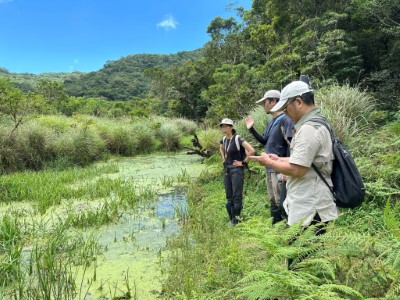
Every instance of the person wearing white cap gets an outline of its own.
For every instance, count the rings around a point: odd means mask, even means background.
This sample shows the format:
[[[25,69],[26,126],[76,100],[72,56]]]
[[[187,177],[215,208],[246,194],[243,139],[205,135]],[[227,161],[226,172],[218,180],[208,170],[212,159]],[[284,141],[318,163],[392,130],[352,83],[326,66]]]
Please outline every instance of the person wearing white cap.
[[[226,208],[231,223],[235,225],[239,222],[239,218],[243,207],[243,195],[244,173],[244,167],[247,163],[250,155],[254,155],[255,152],[252,146],[243,138],[238,135],[233,127],[233,120],[226,118],[221,121],[219,125],[224,135],[224,136],[220,143],[220,152],[224,166],[224,183],[226,198],[227,199]]]
[[[289,146],[286,140],[290,141],[292,137],[292,129],[294,125],[293,121],[282,111],[271,112],[271,109],[278,103],[280,96],[280,92],[277,90],[268,90],[261,99],[255,102],[262,106],[267,114],[271,114],[272,118],[267,123],[262,135],[259,134],[254,127],[254,118],[250,116],[245,118],[246,125],[250,132],[261,144],[265,145],[265,152],[268,153],[275,154],[281,157],[287,157],[289,154]],[[284,183],[282,180],[282,175],[272,168],[266,167],[266,181],[269,199],[270,201],[270,211],[273,224],[283,220],[285,215],[281,201],[281,194],[284,187]]]
[[[285,111],[290,118],[295,122],[294,135],[291,142],[290,151],[290,156],[286,158],[281,158],[273,154],[264,153],[259,156],[254,156],[250,158],[263,165],[274,169],[287,176],[287,194],[284,207],[288,215],[288,226],[301,221],[303,226],[316,225],[317,234],[325,233],[324,224],[339,217],[339,211],[334,201],[333,195],[311,166],[314,164],[323,175],[326,180],[331,184],[332,163],[334,158],[330,133],[325,126],[309,119],[323,117],[320,111],[315,105],[313,91],[309,85],[302,81],[293,81],[282,90],[279,102],[270,111]]]

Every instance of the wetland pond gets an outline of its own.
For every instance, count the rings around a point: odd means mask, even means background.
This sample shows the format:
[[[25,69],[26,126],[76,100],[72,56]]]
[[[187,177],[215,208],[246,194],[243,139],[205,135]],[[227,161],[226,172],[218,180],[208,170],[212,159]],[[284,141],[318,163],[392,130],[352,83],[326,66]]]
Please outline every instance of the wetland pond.
[[[112,297],[119,295],[127,290],[126,284],[130,285],[132,299],[160,299],[162,275],[161,270],[164,258],[168,255],[164,249],[167,239],[170,235],[179,233],[179,220],[184,216],[186,209],[186,196],[179,190],[179,182],[188,177],[197,177],[205,166],[201,164],[201,157],[182,154],[173,155],[149,156],[120,160],[111,163],[117,163],[120,172],[107,176],[117,176],[145,189],[151,188],[157,194],[156,201],[144,204],[136,208],[136,214],[125,214],[117,224],[109,225],[100,227],[98,231],[100,245],[106,249],[98,258],[96,269],[96,283],[91,282],[92,287],[86,294],[86,299],[94,299]],[[94,266],[85,272],[89,274],[94,274]]]
[[[46,236],[51,234],[37,232],[52,232],[57,231],[48,227],[57,227],[56,223],[63,223],[63,227],[68,227],[67,231],[77,231],[83,237],[79,247],[97,249],[92,251],[90,263],[72,265],[68,269],[75,281],[74,295],[67,299],[161,299],[163,274],[162,269],[168,263],[167,238],[180,232],[180,222],[185,221],[187,205],[183,186],[199,175],[205,167],[200,156],[183,153],[140,156],[131,158],[116,158],[105,162],[101,162],[89,167],[94,169],[94,175],[83,180],[77,178],[69,183],[69,190],[76,190],[73,195],[85,195],[79,196],[64,197],[40,214],[32,201],[18,201],[0,206],[0,217],[15,214],[15,219],[26,227],[31,226],[34,237],[22,246],[22,264],[32,264],[43,259],[38,252],[34,253],[35,245],[44,245],[41,252],[47,252],[50,244]],[[108,222],[95,223],[102,215],[118,215],[118,217]],[[132,201],[129,193],[124,191],[130,189],[144,196]],[[24,284],[40,290],[40,280],[36,279]],[[12,300],[16,294],[8,290],[2,291],[0,285],[0,298],[9,295]],[[82,225],[89,219],[97,225]],[[113,171],[101,172],[95,170],[107,168]],[[96,247],[90,245],[87,240],[92,240]],[[32,277],[32,269],[28,278]],[[24,292],[29,294],[29,288]],[[118,188],[114,187],[116,181]],[[103,188],[105,192],[99,193]],[[36,255],[33,259],[32,252]]]

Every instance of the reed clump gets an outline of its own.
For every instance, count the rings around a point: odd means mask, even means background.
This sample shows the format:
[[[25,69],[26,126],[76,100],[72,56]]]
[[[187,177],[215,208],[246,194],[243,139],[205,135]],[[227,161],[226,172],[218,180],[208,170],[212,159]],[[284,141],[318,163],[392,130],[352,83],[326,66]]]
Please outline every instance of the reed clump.
[[[56,168],[67,168],[71,165],[84,166],[101,159],[110,154],[115,155],[130,156],[157,151],[175,151],[182,148],[183,137],[188,137],[195,133],[197,126],[195,122],[182,118],[170,119],[162,117],[136,118],[128,118],[110,119],[79,115],[72,117],[50,116],[44,116],[32,117],[15,130],[10,122],[0,121],[0,172],[5,173],[26,170],[40,170],[47,167]]]

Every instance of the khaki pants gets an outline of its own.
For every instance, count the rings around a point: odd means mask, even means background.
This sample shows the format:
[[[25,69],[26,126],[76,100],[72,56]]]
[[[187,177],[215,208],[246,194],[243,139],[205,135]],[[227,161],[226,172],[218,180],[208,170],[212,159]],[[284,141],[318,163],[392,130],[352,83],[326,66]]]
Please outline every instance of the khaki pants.
[[[274,224],[278,222],[283,220],[285,217],[283,208],[280,202],[280,196],[282,188],[282,181],[279,181],[278,178],[279,173],[273,172],[267,172],[266,179],[266,180],[270,202],[270,211],[272,219],[272,224]]]
[[[280,205],[280,196],[282,188],[282,182],[278,180],[278,174],[280,173],[272,172],[267,172],[266,175],[266,181],[268,192],[269,198],[271,202],[272,203],[279,207]]]

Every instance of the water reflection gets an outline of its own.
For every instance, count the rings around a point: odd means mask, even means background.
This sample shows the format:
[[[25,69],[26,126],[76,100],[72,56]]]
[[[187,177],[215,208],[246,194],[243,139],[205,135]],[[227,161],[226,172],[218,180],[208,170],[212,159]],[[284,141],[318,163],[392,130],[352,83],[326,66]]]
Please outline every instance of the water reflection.
[[[179,217],[177,213],[177,207],[186,209],[186,195],[177,193],[161,194],[157,202],[150,206],[140,207],[137,214],[133,215],[125,214],[119,223],[99,228],[99,244],[106,250],[98,259],[95,270],[92,265],[86,273],[90,276],[96,271],[96,282],[86,281],[82,290],[86,290],[86,299],[106,299],[113,296],[110,291],[114,290],[127,291],[126,279],[128,279],[131,287],[135,286],[137,299],[159,299],[162,278],[161,269],[168,254],[164,250],[168,237],[179,232]]]

